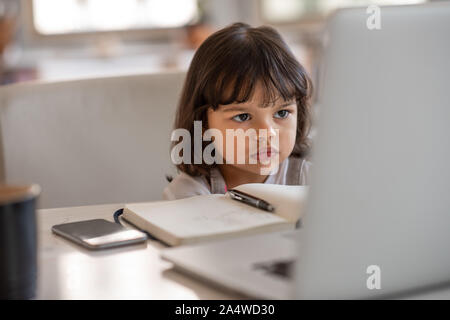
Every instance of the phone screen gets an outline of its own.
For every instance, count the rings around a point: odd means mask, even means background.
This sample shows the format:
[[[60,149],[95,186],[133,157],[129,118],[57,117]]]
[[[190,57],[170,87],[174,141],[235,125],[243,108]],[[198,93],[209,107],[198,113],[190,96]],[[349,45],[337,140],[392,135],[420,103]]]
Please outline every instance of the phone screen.
[[[108,248],[143,242],[148,238],[144,233],[137,230],[128,229],[118,224],[102,219],[92,219],[94,220],[89,220],[63,224],[53,226],[52,229],[54,233],[80,244],[90,249],[97,249]]]

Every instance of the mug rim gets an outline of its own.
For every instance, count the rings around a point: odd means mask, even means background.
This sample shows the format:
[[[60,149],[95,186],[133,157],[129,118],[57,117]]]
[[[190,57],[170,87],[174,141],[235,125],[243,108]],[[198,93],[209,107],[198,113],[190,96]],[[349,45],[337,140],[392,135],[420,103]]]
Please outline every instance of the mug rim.
[[[16,203],[26,201],[35,198],[39,196],[41,192],[41,187],[37,184],[24,184],[20,185],[0,183],[0,205],[4,205]],[[18,189],[15,195],[13,191],[10,197],[3,197],[1,194],[6,189],[12,189],[10,190]]]

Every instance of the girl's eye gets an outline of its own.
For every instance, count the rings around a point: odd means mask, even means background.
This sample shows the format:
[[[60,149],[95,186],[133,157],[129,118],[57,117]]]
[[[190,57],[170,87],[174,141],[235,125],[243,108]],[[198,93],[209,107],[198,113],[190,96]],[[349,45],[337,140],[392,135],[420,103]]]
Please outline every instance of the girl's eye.
[[[290,112],[289,110],[280,110],[276,112],[274,116],[276,118],[285,119],[283,118],[289,117],[287,116],[291,113]]]
[[[250,115],[247,113],[242,113],[237,115],[232,118],[235,121],[240,122],[244,122],[249,120],[250,119]]]

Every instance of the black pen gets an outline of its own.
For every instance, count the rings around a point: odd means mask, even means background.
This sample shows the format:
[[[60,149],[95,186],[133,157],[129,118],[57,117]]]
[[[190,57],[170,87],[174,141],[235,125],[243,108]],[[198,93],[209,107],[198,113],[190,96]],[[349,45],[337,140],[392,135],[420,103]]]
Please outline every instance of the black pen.
[[[265,201],[243,192],[233,189],[232,189],[227,192],[229,192],[232,199],[239,201],[257,208],[270,212],[274,212],[275,208],[272,205]]]

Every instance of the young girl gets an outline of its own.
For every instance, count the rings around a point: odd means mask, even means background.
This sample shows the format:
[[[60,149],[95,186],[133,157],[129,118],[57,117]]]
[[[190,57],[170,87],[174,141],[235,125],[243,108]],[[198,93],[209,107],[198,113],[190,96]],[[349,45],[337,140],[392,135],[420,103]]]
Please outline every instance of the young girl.
[[[254,28],[242,23],[236,23],[211,35],[198,49],[188,71],[175,119],[175,128],[187,129],[194,138],[194,121],[201,121],[202,130],[215,129],[222,133],[224,141],[213,141],[217,145],[227,145],[230,139],[226,133],[227,129],[241,129],[245,132],[250,129],[267,134],[256,135],[257,149],[254,153],[246,146],[244,150],[244,163],[236,162],[236,152],[232,153],[226,148],[222,148],[219,156],[224,160],[209,164],[204,161],[194,161],[194,139],[191,139],[192,161],[176,165],[181,173],[164,189],[163,198],[170,200],[204,194],[225,193],[229,189],[245,183],[264,183],[294,185],[306,185],[309,163],[304,158],[309,150],[308,137],[310,126],[309,100],[312,88],[311,82],[304,69],[295,58],[277,31],[269,27]],[[269,174],[264,168],[271,165],[266,161],[277,157],[275,174]],[[203,149],[210,142],[203,142]],[[250,139],[247,135],[246,142]]]

